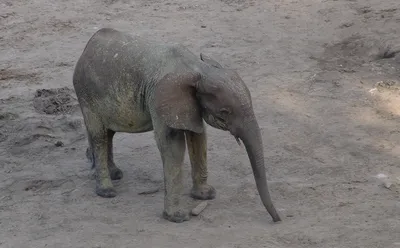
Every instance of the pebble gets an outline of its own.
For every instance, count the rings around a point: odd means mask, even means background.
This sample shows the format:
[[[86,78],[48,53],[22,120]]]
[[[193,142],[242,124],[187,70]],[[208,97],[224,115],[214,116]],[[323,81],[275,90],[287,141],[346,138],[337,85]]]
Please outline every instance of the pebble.
[[[60,147],[64,146],[64,143],[61,141],[57,141],[55,144],[56,147]]]
[[[193,216],[197,216],[198,215],[207,207],[208,203],[205,201],[203,201],[194,208],[193,208],[191,212]]]
[[[385,188],[390,189],[392,185],[392,183],[388,181],[385,181],[383,184]]]

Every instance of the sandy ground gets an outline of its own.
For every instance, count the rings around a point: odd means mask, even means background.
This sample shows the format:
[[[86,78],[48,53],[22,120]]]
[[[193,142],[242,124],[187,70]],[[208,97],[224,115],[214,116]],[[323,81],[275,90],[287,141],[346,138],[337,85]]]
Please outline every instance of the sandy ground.
[[[213,0],[196,1],[60,0],[0,0],[0,248],[51,247],[187,247],[194,248],[327,247],[400,248],[400,167],[400,100],[399,96],[400,54],[400,4],[398,0]],[[223,65],[237,70],[249,86],[263,135],[268,179],[273,200],[284,221],[275,225],[261,204],[246,153],[229,134],[209,127],[209,152],[210,182],[217,190],[217,196],[200,215],[180,224],[168,222],[161,217],[163,206],[163,183],[161,161],[152,132],[141,134],[117,134],[115,141],[115,159],[125,176],[116,186],[119,195],[111,200],[95,196],[93,172],[85,157],[86,141],[85,130],[72,85],[73,68],[90,36],[101,27],[110,27],[156,40],[184,43],[195,53],[203,52],[219,60]],[[152,194],[143,195],[138,193],[158,188],[162,190]],[[188,175],[185,181],[188,194],[191,181]],[[186,156],[186,174],[190,167]],[[198,204],[187,196],[189,204]]]

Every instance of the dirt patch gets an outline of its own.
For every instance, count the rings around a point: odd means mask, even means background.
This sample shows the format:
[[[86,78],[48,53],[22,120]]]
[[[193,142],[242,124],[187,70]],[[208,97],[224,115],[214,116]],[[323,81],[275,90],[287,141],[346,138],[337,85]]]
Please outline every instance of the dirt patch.
[[[371,67],[370,63],[378,60],[394,58],[400,50],[400,46],[394,45],[381,39],[376,39],[356,34],[348,37],[339,42],[326,46],[323,54],[319,57],[311,57],[318,60],[323,70],[335,70],[341,72],[354,72],[358,70],[362,67]]]
[[[18,115],[14,113],[7,112],[5,113],[0,113],[0,121],[13,120],[17,119],[18,117]]]
[[[251,0],[250,1],[246,0],[222,0],[220,1],[230,6],[237,7],[237,10],[240,11],[245,9],[251,6],[253,6],[255,5],[255,1]]]
[[[381,81],[377,82],[376,87],[379,91],[385,91],[400,92],[400,83],[398,81],[392,80],[384,80],[386,81]]]
[[[40,89],[36,91],[33,102],[35,110],[39,113],[51,115],[69,114],[78,109],[78,105],[75,97],[74,96],[74,91],[66,87],[61,88],[51,89]]]
[[[38,78],[40,74],[40,73],[33,72],[29,72],[21,69],[17,69],[3,68],[4,69],[0,69],[0,81],[5,81],[13,79],[21,81],[25,81],[28,80],[30,81],[35,80],[35,82]]]
[[[70,181],[66,179],[61,179],[59,180],[34,180],[27,182],[25,187],[24,188],[25,191],[37,191],[41,190],[52,189],[57,188]]]
[[[336,70],[342,72],[349,72],[354,71],[363,64],[368,62],[372,60],[373,55],[371,54],[372,44],[374,42],[367,42],[363,36],[357,35],[353,35],[339,42],[332,45],[327,46],[324,53],[321,57],[320,62],[324,70]]]

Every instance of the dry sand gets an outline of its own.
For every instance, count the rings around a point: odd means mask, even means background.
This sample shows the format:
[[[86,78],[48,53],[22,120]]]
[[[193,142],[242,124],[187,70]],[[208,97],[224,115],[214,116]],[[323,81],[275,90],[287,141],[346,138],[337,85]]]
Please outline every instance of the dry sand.
[[[399,199],[400,125],[399,71],[400,67],[400,5],[399,0],[229,0],[179,1],[143,0],[137,1],[119,0],[0,0],[0,248],[67,247],[133,247],[248,248],[325,247],[400,248],[400,203]],[[93,173],[84,155],[87,144],[85,130],[72,85],[73,68],[90,36],[101,27],[110,27],[156,40],[182,43],[196,53],[204,52],[220,61],[223,65],[237,70],[249,86],[263,136],[268,179],[273,200],[283,218],[283,223],[274,224],[261,204],[246,153],[230,134],[208,127],[210,182],[217,189],[217,196],[200,215],[180,224],[168,222],[161,217],[164,196],[161,160],[151,132],[142,134],[117,134],[115,140],[115,160],[124,173],[124,178],[115,184],[119,196],[110,200],[95,196]],[[194,206],[200,202],[189,199],[190,175],[185,179],[187,200]],[[152,194],[137,194],[157,188],[161,190]],[[184,173],[189,174],[188,156]]]

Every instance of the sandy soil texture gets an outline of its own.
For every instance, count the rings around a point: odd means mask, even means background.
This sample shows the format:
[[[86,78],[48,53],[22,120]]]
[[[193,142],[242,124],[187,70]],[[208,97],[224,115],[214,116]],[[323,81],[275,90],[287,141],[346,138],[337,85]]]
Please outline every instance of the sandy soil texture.
[[[305,247],[336,248],[395,248],[400,247],[400,34],[400,2],[396,0],[208,0],[201,1],[120,0],[0,0],[0,248],[46,247],[103,248],[114,247],[267,248]],[[263,135],[268,179],[273,200],[284,221],[275,225],[259,200],[247,155],[230,134],[208,127],[210,182],[217,190],[217,196],[201,214],[182,224],[171,223],[161,217],[164,196],[161,160],[152,133],[136,134],[117,134],[115,140],[115,160],[124,173],[124,178],[115,184],[119,196],[110,200],[95,196],[93,172],[85,156],[87,142],[85,130],[72,85],[72,73],[76,62],[90,36],[101,27],[109,27],[167,42],[181,42],[196,53],[203,52],[220,61],[223,65],[237,70],[249,87]],[[191,183],[188,175],[185,180],[188,194]],[[199,204],[186,195],[190,205]],[[188,156],[184,173],[189,174]]]

